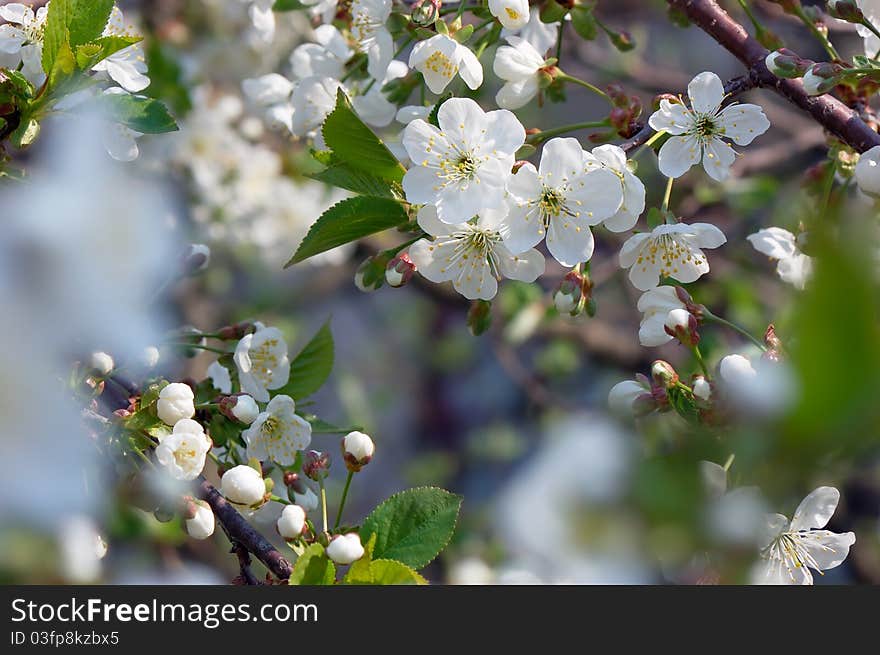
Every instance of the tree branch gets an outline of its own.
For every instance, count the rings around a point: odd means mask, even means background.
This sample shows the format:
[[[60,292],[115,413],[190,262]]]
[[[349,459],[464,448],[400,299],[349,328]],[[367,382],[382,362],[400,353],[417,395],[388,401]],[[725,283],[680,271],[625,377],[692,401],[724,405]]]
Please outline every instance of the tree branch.
[[[273,545],[247,522],[237,511],[219,492],[215,487],[205,480],[201,479],[198,486],[198,496],[207,502],[233,542],[233,546],[243,547],[251,553],[269,569],[277,577],[283,580],[289,578],[292,568],[290,564]],[[240,551],[236,550],[240,557]]]
[[[857,151],[863,152],[880,143],[880,136],[863,121],[857,113],[835,98],[829,95],[811,96],[805,92],[801,81],[778,78],[765,67],[764,60],[769,51],[755,39],[714,0],[667,0],[668,4],[683,11],[688,18],[744,64],[748,70],[748,75],[757,86],[773,89],[788,101],[808,113],[828,131]]]

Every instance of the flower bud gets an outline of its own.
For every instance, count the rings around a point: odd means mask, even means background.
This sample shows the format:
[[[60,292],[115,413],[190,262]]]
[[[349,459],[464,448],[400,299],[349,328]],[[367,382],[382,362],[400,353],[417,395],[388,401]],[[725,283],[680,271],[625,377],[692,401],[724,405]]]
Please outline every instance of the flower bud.
[[[833,17],[850,23],[861,24],[865,21],[865,17],[855,0],[827,0],[826,6],[826,10],[829,15]]]
[[[187,252],[184,256],[182,266],[184,273],[189,276],[193,276],[205,270],[209,264],[211,255],[210,248],[204,244],[191,244]]]
[[[314,450],[309,450],[305,455],[302,469],[306,476],[315,481],[319,481],[326,478],[329,474],[329,470],[331,463],[330,454],[324,453]]]
[[[807,71],[812,66],[813,62],[802,58],[792,51],[782,47],[781,49],[770,52],[765,59],[765,64],[769,71],[778,77],[792,79],[802,77]]]
[[[651,373],[653,383],[662,388],[667,389],[674,387],[679,381],[679,376],[673,367],[667,362],[663,360],[657,360],[652,364]]]
[[[244,321],[222,327],[218,331],[218,336],[221,340],[238,341],[248,334],[255,332],[257,327],[252,321]]]
[[[385,281],[392,287],[400,287],[406,284],[411,278],[416,269],[415,265],[412,261],[407,253],[403,253],[390,260],[385,271]]]
[[[359,267],[355,273],[354,282],[356,287],[363,292],[370,292],[379,289],[385,281],[385,270],[391,258],[386,254],[380,252],[380,254],[366,259]]]
[[[677,340],[684,345],[691,346],[696,346],[699,342],[700,336],[697,330],[698,326],[696,318],[689,312],[685,309],[677,308],[672,310],[668,313],[664,323],[665,332]]]
[[[342,535],[337,535],[333,537],[326,549],[327,556],[336,563],[341,564],[350,564],[364,556],[364,550],[360,538],[357,533],[352,532]]]
[[[487,331],[491,324],[491,302],[484,300],[476,300],[471,303],[467,316],[467,325],[470,331],[473,336],[479,336]]]
[[[265,484],[262,475],[249,465],[238,465],[224,473],[221,479],[221,493],[229,500],[234,503],[247,506],[254,506],[262,502],[266,492]]]
[[[306,513],[304,509],[295,504],[293,505],[286,505],[282,511],[280,518],[276,522],[278,533],[285,539],[296,539],[300,537],[306,528]]]
[[[364,466],[370,462],[373,456],[375,447],[371,438],[367,435],[358,431],[353,431],[346,435],[342,440],[341,446],[345,464],[348,470],[352,472],[358,472]]]
[[[297,488],[301,490],[305,488],[299,477],[298,473],[291,471],[285,471],[282,480],[286,487],[291,488]]]
[[[157,411],[159,418],[169,426],[174,426],[179,420],[192,418],[195,413],[193,389],[188,385],[183,383],[172,383],[167,385],[160,391],[157,404]]]
[[[186,518],[185,525],[187,533],[194,539],[201,540],[208,538],[213,534],[215,527],[215,516],[209,505],[204,501],[195,499],[192,503],[194,510],[194,516]]]
[[[820,95],[826,93],[834,88],[838,83],[838,75],[843,70],[839,65],[826,62],[823,62],[812,65],[802,79],[805,91],[810,95]]]
[[[260,412],[259,406],[252,396],[242,393],[223,397],[219,402],[219,410],[226,416],[232,420],[248,425],[252,424],[256,419]]]
[[[105,352],[99,351],[91,354],[90,359],[90,367],[102,375],[107,375],[116,367],[113,358]]]
[[[633,380],[625,380],[615,385],[609,392],[608,399],[609,407],[613,413],[619,416],[642,416],[656,409],[650,394],[650,388],[643,383]],[[646,411],[645,396],[651,408]]]
[[[588,276],[583,275],[577,269],[568,272],[562,280],[553,297],[556,308],[561,314],[567,313],[573,317],[583,312],[592,285]]]
[[[860,155],[859,159],[855,167],[854,175],[859,188],[863,193],[880,198],[880,146],[875,146]]]
[[[140,364],[148,369],[152,369],[158,365],[160,358],[160,352],[157,346],[147,346],[142,350],[140,357]]]
[[[703,401],[709,401],[711,396],[711,386],[704,376],[699,375],[695,377],[692,387],[694,396]]]

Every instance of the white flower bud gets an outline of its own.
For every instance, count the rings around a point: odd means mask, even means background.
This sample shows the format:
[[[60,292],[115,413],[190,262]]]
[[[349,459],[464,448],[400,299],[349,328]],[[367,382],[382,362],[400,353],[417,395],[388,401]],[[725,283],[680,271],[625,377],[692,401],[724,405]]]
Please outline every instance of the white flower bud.
[[[726,356],[720,361],[719,370],[721,377],[726,384],[735,385],[748,384],[754,380],[756,372],[749,360],[744,356],[736,354]]]
[[[300,536],[305,528],[306,524],[306,513],[304,509],[296,504],[285,506],[276,524],[279,534],[286,539],[294,539]]]
[[[160,392],[157,404],[157,412],[160,420],[173,427],[179,420],[193,417],[195,413],[194,400],[194,393],[189,385],[182,383],[171,383],[163,388]]]
[[[805,92],[810,95],[820,95],[820,87],[825,83],[825,79],[815,74],[811,69],[803,76],[802,80]]]
[[[252,424],[256,419],[260,412],[259,406],[252,396],[245,394],[236,396],[236,403],[231,410],[232,414],[240,421],[248,425]]]
[[[880,146],[875,146],[870,149],[861,155],[855,167],[854,175],[860,190],[864,193],[874,196],[880,196]]]
[[[711,387],[708,381],[702,376],[698,376],[695,380],[692,387],[694,396],[704,401],[708,401],[711,396]]]
[[[613,413],[619,416],[632,416],[634,412],[633,406],[637,398],[649,392],[649,390],[634,380],[626,380],[617,384],[609,391],[608,402],[610,408]]]
[[[364,549],[361,543],[360,536],[356,533],[349,533],[342,535],[338,535],[333,538],[326,549],[326,554],[330,559],[339,564],[350,564],[359,559],[364,555]]]
[[[108,354],[101,351],[91,353],[90,362],[90,366],[101,374],[106,376],[114,369],[115,365],[113,358]]]
[[[214,514],[210,507],[203,501],[197,499],[194,503],[196,512],[193,518],[186,519],[185,526],[188,534],[194,539],[201,540],[208,538],[213,534],[215,527],[215,519]]]
[[[160,357],[160,352],[157,346],[148,346],[142,351],[140,360],[142,365],[150,369],[154,368],[159,363]]]
[[[248,465],[238,465],[223,474],[221,481],[221,492],[230,502],[248,506],[252,506],[261,502],[266,492],[265,483],[260,473]]]
[[[359,471],[361,468],[370,462],[373,456],[375,448],[373,441],[369,436],[361,432],[353,431],[348,434],[343,438],[342,445],[342,449],[345,462],[348,469],[353,472]]]
[[[672,309],[667,315],[665,322],[665,326],[673,332],[678,329],[683,330],[688,330],[691,315],[686,309]]]

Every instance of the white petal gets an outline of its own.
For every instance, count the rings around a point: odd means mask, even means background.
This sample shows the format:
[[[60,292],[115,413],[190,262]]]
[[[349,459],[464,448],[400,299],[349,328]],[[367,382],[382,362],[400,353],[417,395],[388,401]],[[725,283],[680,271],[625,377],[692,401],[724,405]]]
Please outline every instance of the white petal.
[[[658,312],[663,314],[664,318],[671,311],[675,309],[680,309],[685,307],[678,297],[675,287],[666,285],[653,289],[642,294],[637,303],[637,310],[644,313],[651,312]]]
[[[448,236],[461,226],[457,225],[450,225],[439,220],[437,213],[436,208],[430,205],[425,205],[419,211],[417,215],[417,221],[420,227],[428,234],[432,236]]]
[[[747,239],[757,251],[773,259],[781,260],[794,256],[797,250],[796,241],[796,237],[790,232],[784,229],[776,227],[769,227],[761,230],[746,237]]]
[[[736,153],[729,144],[717,138],[713,138],[704,146],[703,161],[703,166],[705,170],[711,177],[717,181],[725,181],[729,175],[730,167],[734,162],[736,158]]]
[[[502,154],[513,156],[525,142],[525,129],[513,113],[505,109],[486,112],[486,121],[485,150],[493,149]],[[514,163],[511,158],[510,169]]]
[[[621,268],[630,268],[635,262],[641,249],[651,237],[651,233],[647,232],[635,234],[626,241],[621,248],[619,255],[619,261]]]
[[[716,248],[721,246],[727,241],[726,237],[722,231],[714,225],[707,223],[693,223],[691,224],[678,224],[686,229],[688,234],[693,236],[688,237],[690,241],[700,248]]]
[[[451,265],[459,268],[453,280],[453,286],[457,291],[470,300],[480,299],[485,300],[490,300],[497,294],[497,281],[493,275],[486,260],[477,258],[472,254],[467,261],[460,261]]]
[[[693,124],[693,117],[691,113],[684,105],[679,102],[672,102],[666,99],[661,100],[659,109],[650,116],[649,121],[649,125],[656,131],[665,131],[672,135],[681,135],[687,132]]]
[[[459,75],[465,82],[470,89],[475,90],[481,86],[483,82],[483,70],[480,62],[472,51],[464,45],[460,45],[458,50],[459,64]]]
[[[110,156],[117,161],[126,162],[131,162],[138,158],[139,154],[139,150],[136,138],[139,134],[123,125],[110,123],[104,131],[103,136],[103,143]]]
[[[379,81],[383,80],[394,54],[394,44],[390,33],[386,28],[382,27],[377,29],[374,35],[374,40],[371,44],[367,52],[368,58],[368,72],[370,76]]]
[[[480,142],[483,138],[483,131],[488,129],[489,117],[493,112],[486,114],[476,102],[468,98],[450,98],[440,106],[437,117],[440,130],[452,141],[464,149],[469,149]]]
[[[500,270],[504,277],[525,282],[533,282],[545,272],[545,261],[543,255],[534,249],[515,255],[503,247],[497,247],[496,252]]]
[[[814,490],[804,498],[798,507],[792,519],[790,530],[794,532],[816,528],[823,528],[828,522],[836,510],[840,497],[839,491],[833,487],[823,486]]]
[[[761,107],[753,104],[734,104],[721,111],[717,118],[716,124],[723,130],[723,136],[731,139],[739,145],[744,146],[750,144],[754,138],[766,132],[769,128],[770,124]]]
[[[839,566],[848,556],[850,547],[855,543],[856,539],[853,532],[849,532],[840,534],[825,530],[814,530],[807,532],[801,532],[795,537],[808,551],[814,560],[819,570],[827,570]]]
[[[668,177],[676,178],[681,176],[689,170],[692,166],[700,161],[701,149],[697,139],[691,136],[672,136],[664,143],[659,152],[659,168],[662,174]]]
[[[538,82],[536,77],[530,77],[514,82],[509,82],[503,85],[496,94],[495,99],[499,107],[511,110],[517,109],[522,107],[532,100],[537,94],[538,90]]]
[[[516,81],[535,76],[537,70],[544,65],[544,59],[529,43],[518,37],[510,36],[507,40],[511,45],[503,45],[498,48],[493,65],[493,71],[499,78],[509,81]]]
[[[546,240],[547,247],[551,255],[564,266],[574,266],[579,263],[588,261],[592,256],[594,248],[594,239],[589,226],[567,216],[551,218]]]
[[[777,273],[782,280],[794,286],[798,289],[803,290],[812,273],[813,267],[813,262],[811,257],[803,254],[799,254],[791,258],[780,260],[777,265]]]
[[[34,15],[32,7],[27,6],[21,3],[9,3],[0,7],[0,18],[12,23],[22,24],[26,22],[30,22],[34,20]]]
[[[617,175],[610,170],[602,168],[592,171],[572,182],[572,186],[569,196],[570,200],[580,204],[568,206],[580,214],[580,219],[591,225],[595,225],[614,215],[622,205],[623,195],[623,190]]]
[[[267,106],[277,104],[288,100],[293,90],[293,85],[291,81],[279,74],[272,73],[257,78],[245,79],[242,83],[242,90],[247,98],[258,105]]]
[[[692,79],[688,86],[688,94],[691,101],[691,105],[694,110],[701,113],[711,113],[717,110],[724,98],[724,93],[723,84],[720,78],[714,72],[703,72]]]
[[[433,241],[422,239],[413,244],[409,249],[409,255],[421,275],[432,282],[442,282],[450,280],[456,272],[449,267],[449,260],[453,253],[458,242],[445,236]]]
[[[653,347],[660,346],[669,342],[673,338],[665,331],[665,319],[666,315],[661,313],[653,313],[642,321],[639,328],[639,340],[642,346]],[[661,289],[668,287],[657,287]]]

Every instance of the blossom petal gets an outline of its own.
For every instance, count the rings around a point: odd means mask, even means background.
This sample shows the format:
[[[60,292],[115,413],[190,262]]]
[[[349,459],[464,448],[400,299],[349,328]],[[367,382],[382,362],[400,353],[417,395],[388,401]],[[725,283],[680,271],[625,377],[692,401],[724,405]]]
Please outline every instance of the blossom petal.
[[[708,175],[719,182],[726,180],[729,175],[730,169],[736,158],[736,151],[726,142],[717,138],[713,138],[704,146],[703,161],[703,166]]]
[[[505,109],[486,112],[486,131],[484,145],[485,150],[493,149],[512,157],[523,145],[525,141],[525,129],[513,113]],[[514,162],[511,158],[510,167],[512,168]]]
[[[504,109],[514,110],[522,107],[532,100],[537,94],[539,89],[538,82],[536,77],[529,77],[518,81],[505,83],[496,94],[495,99],[497,104]]]
[[[824,528],[836,510],[840,497],[839,491],[835,487],[823,486],[814,490],[804,498],[798,507],[792,519],[790,530],[794,532],[816,528]]]
[[[847,558],[850,548],[855,542],[856,538],[853,532],[841,533],[836,533],[826,530],[814,530],[807,532],[801,532],[796,537],[801,545],[805,547],[815,562],[816,566],[819,570],[827,570],[837,567]]]
[[[425,205],[419,211],[417,217],[417,221],[420,227],[428,234],[435,237],[442,236],[448,236],[452,234],[458,226],[450,225],[439,220],[436,208],[430,205]]]
[[[591,171],[573,182],[568,196],[569,202],[574,201],[579,218],[590,225],[595,225],[613,216],[621,206],[623,201],[623,189],[616,174],[609,170],[604,168]]]
[[[507,81],[518,81],[535,76],[538,69],[544,66],[544,59],[531,44],[519,37],[511,36],[506,39],[510,45],[503,45],[498,48],[493,65],[493,71],[500,78]]]
[[[480,62],[472,51],[464,45],[460,45],[458,49],[459,67],[459,75],[465,82],[470,89],[475,90],[481,86],[483,82],[483,70]]]
[[[797,250],[795,235],[787,230],[777,227],[764,228],[757,232],[746,237],[747,239],[757,251],[773,259],[782,260],[794,256]]]
[[[472,253],[468,260],[460,260],[452,266],[459,268],[453,280],[453,287],[466,298],[470,300],[480,299],[485,300],[490,300],[496,295],[498,286],[497,281],[493,275],[488,262],[484,259],[476,257]]]
[[[545,260],[542,254],[533,248],[522,253],[514,255],[506,247],[496,247],[496,253],[500,270],[504,277],[525,282],[534,282],[545,270]]]
[[[551,218],[546,239],[547,248],[551,255],[563,266],[574,266],[579,263],[588,261],[592,256],[594,248],[594,239],[589,226],[575,219],[565,216]]]
[[[635,262],[641,249],[651,237],[650,232],[636,234],[629,238],[622,246],[619,255],[619,261],[621,268],[630,268]]]
[[[672,135],[681,135],[686,133],[693,125],[693,117],[691,113],[683,104],[663,99],[660,103],[660,107],[657,111],[653,113],[649,119],[649,125],[655,130],[659,132],[664,131]]]
[[[557,187],[565,181],[574,179],[583,173],[583,150],[578,139],[567,137],[558,137],[550,140],[544,145],[538,170],[544,184],[551,187]]]
[[[689,136],[673,136],[664,143],[659,152],[659,168],[662,174],[668,177],[676,178],[681,176],[689,170],[692,166],[700,161],[701,151],[699,143],[695,137]]]
[[[432,282],[444,282],[453,278],[455,272],[449,265],[458,241],[447,237],[442,237],[433,241],[426,239],[421,239],[409,247],[409,255],[421,275]]]
[[[645,318],[640,325],[639,330],[639,340],[642,345],[648,347],[657,347],[669,342],[673,338],[665,331],[665,322],[667,314],[655,312]],[[660,289],[667,288],[661,286]]]
[[[722,81],[717,74],[708,71],[699,74],[691,80],[688,86],[688,95],[690,99],[693,110],[700,113],[713,113],[717,110],[724,98],[724,90]]]
[[[727,239],[723,232],[717,227],[709,223],[693,223],[691,224],[680,224],[687,229],[690,241],[700,248],[717,248],[726,243]]]
[[[770,123],[760,106],[752,104],[734,104],[721,111],[716,120],[716,125],[723,130],[723,135],[741,146],[745,146],[751,143],[753,139],[768,131]]]

